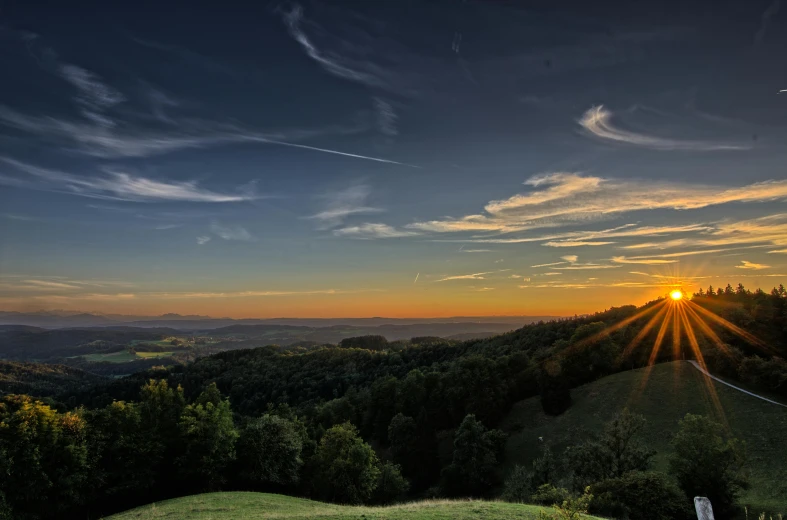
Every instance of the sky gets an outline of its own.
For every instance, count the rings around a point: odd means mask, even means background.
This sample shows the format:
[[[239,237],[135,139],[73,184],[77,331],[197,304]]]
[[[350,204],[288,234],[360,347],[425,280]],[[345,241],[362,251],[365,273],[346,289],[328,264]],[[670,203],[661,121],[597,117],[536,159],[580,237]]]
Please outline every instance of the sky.
[[[726,2],[516,2],[512,1],[282,2],[51,2],[5,0],[0,7],[0,310],[62,309],[149,315],[169,312],[234,317],[415,317],[505,315],[574,315],[653,300],[678,283],[688,291],[730,283],[767,289],[787,281],[787,91],[787,7],[778,0]]]

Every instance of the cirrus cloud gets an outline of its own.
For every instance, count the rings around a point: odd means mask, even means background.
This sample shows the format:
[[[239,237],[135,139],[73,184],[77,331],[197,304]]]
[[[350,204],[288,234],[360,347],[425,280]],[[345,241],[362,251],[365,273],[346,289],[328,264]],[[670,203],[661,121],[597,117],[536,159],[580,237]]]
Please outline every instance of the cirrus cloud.
[[[601,105],[587,110],[579,121],[580,125],[593,136],[606,140],[660,150],[712,151],[727,150],[741,150],[750,149],[748,145],[702,141],[680,140],[671,138],[652,136],[622,129],[612,124],[612,113]]]

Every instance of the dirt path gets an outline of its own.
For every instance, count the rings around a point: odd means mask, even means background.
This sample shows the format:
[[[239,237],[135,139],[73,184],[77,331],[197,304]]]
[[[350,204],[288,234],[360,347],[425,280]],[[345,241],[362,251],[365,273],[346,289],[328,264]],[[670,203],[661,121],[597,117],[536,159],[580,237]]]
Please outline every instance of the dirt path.
[[[731,384],[719,378],[714,376],[702,368],[696,361],[691,360],[687,362],[692,364],[695,368],[707,376],[716,381],[727,386],[757,398],[776,405],[787,408],[787,405],[780,403],[756,394]]]

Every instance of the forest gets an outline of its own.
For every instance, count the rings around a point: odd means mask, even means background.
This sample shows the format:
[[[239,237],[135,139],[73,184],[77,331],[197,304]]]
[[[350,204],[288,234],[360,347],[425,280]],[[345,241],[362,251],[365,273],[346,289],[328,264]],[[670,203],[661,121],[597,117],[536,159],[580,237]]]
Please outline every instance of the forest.
[[[221,352],[183,365],[155,367],[121,379],[73,382],[80,374],[39,374],[48,384],[20,387],[27,392],[7,392],[0,403],[0,489],[0,517],[28,519],[96,517],[160,499],[213,490],[262,490],[345,504],[382,504],[422,497],[498,497],[517,502],[550,504],[585,498],[589,512],[617,518],[671,518],[690,518],[690,498],[700,493],[711,498],[719,519],[736,517],[738,496],[748,486],[743,445],[707,417],[689,414],[673,427],[669,471],[653,471],[653,454],[637,437],[647,418],[624,410],[600,430],[562,452],[553,452],[547,444],[533,464],[502,471],[506,434],[498,427],[516,402],[538,395],[545,414],[556,416],[571,408],[573,388],[612,374],[668,360],[696,358],[688,337],[681,338],[679,349],[666,348],[650,359],[658,327],[646,327],[660,300],[641,307],[617,307],[590,316],[537,323],[491,338],[460,342],[428,337],[390,343],[374,336],[347,339],[338,344],[292,349],[270,346]],[[707,335],[697,334],[698,348],[711,372],[777,397],[787,397],[787,294],[784,287],[752,292],[742,286],[698,291],[691,301],[736,327],[708,321],[707,328],[723,342],[723,349]],[[27,381],[35,381],[36,366],[5,365]],[[759,339],[755,344],[734,329]],[[641,348],[629,349],[636,339]]]

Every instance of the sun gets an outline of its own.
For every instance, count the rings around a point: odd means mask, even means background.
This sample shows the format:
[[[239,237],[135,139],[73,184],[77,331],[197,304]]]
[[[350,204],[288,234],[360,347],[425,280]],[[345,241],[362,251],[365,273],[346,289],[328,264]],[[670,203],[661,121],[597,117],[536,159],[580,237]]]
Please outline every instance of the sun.
[[[670,297],[675,301],[679,301],[683,299],[684,295],[682,291],[680,290],[675,290],[670,293]]]

